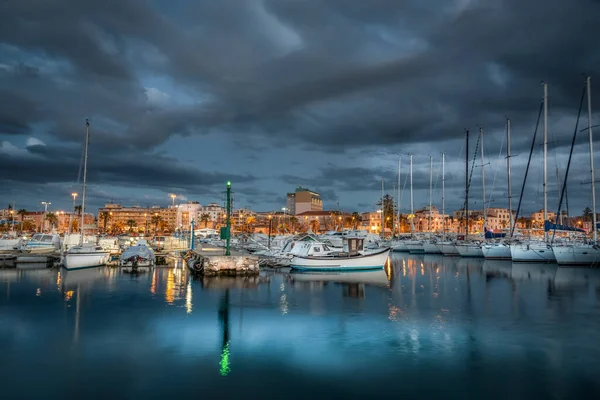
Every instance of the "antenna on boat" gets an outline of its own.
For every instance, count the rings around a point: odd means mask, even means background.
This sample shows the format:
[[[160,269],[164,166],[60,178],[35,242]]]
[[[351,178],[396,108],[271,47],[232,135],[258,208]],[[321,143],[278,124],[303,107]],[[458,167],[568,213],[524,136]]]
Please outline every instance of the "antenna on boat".
[[[85,139],[84,162],[83,185],[82,197],[81,216],[81,225],[80,230],[81,234],[80,239],[80,245],[83,245],[84,239],[85,205],[86,192],[87,176],[87,164],[88,152],[89,136],[89,132],[90,124],[88,119],[86,117],[86,135]]]

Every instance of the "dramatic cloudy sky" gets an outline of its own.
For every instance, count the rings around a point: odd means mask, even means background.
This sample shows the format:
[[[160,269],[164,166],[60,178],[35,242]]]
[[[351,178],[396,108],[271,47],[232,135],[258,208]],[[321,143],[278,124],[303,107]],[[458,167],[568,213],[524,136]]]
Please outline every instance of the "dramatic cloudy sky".
[[[300,184],[321,192],[326,209],[339,207],[346,211],[374,209],[384,177],[387,192],[396,181],[398,154],[402,156],[402,182],[406,182],[409,152],[414,156],[414,208],[427,204],[429,193],[429,155],[434,158],[434,204],[441,204],[440,152],[447,153],[446,204],[450,210],[463,205],[464,161],[464,128],[474,131],[469,151],[474,153],[479,126],[485,130],[486,184],[490,206],[506,206],[505,117],[512,118],[513,194],[518,197],[542,94],[541,80],[549,83],[548,207],[557,209],[557,166],[562,178],[586,74],[592,75],[593,99],[600,105],[600,1],[596,0],[231,0],[159,1],[131,0],[6,0],[0,7],[0,202],[38,210],[42,201],[51,201],[53,209],[68,208],[72,191],[82,192],[78,182],[86,118],[90,118],[89,201],[94,209],[108,201],[145,205],[170,203],[169,192],[185,200],[222,202],[226,180],[232,181],[238,205],[266,211],[285,207],[285,193]],[[577,214],[591,202],[587,132],[578,138],[568,184],[570,207]],[[541,129],[523,202],[528,213],[542,207]],[[474,168],[471,207],[481,208],[481,167]],[[408,185],[402,196],[402,209],[409,207]],[[587,113],[583,112],[580,128],[587,127]]]

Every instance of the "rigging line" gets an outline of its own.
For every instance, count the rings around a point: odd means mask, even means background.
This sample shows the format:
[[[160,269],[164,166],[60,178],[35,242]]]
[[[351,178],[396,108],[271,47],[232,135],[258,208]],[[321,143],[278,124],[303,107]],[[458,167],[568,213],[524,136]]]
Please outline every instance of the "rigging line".
[[[527,177],[530,166],[532,154],[535,146],[536,138],[539,126],[540,119],[543,111],[544,102],[542,101],[540,104],[540,108],[538,114],[537,120],[532,141],[531,147],[527,164],[524,177],[521,191],[518,204],[517,210],[515,216],[515,222],[518,220],[520,210],[523,196],[525,188]],[[515,228],[516,226],[516,222],[513,226],[512,230],[509,237],[513,237]]]
[[[579,110],[577,118],[570,151],[564,178],[564,182],[562,187],[561,194],[556,215],[558,217],[560,214],[563,198],[565,193],[565,189],[569,171],[572,158],[573,150],[575,146],[577,131],[578,126],[580,118],[587,87],[587,83],[583,90],[580,102]],[[551,241],[551,245],[553,243],[556,233],[557,225],[558,221],[555,219],[554,229]],[[544,225],[546,222],[544,220]]]
[[[491,189],[489,198],[487,202],[491,204],[494,200],[494,193],[496,178],[498,173],[500,162],[503,158],[504,158],[502,153],[504,144],[506,138],[504,134],[503,136],[503,140],[502,140],[500,149],[498,157],[498,161],[499,161],[496,165],[496,167]]]
[[[477,154],[481,137],[481,135],[478,135],[478,139],[477,140],[472,162],[471,169],[467,186],[467,188],[470,188],[473,174],[475,166],[475,162],[477,158]],[[465,199],[465,204],[464,202],[463,210],[467,209],[466,208],[467,199]]]

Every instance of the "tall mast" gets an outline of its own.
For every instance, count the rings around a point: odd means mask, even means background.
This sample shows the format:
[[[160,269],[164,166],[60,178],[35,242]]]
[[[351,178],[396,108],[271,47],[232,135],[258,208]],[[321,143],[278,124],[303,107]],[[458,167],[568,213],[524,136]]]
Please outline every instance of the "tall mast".
[[[413,167],[412,154],[410,154],[409,157],[409,162],[410,170],[409,168],[410,176],[410,200],[411,206],[410,204],[411,210],[411,234],[415,233],[414,232],[414,209],[413,188]]]
[[[398,229],[398,233],[400,233],[401,227],[401,198],[400,194],[401,174],[401,163],[402,157],[403,156],[399,155],[398,166],[398,176],[397,197],[397,217]]]
[[[85,140],[84,161],[83,188],[82,195],[81,220],[81,225],[80,232],[81,230],[80,244],[83,244],[84,238],[84,227],[85,205],[86,192],[87,176],[87,162],[88,154],[89,134],[89,130],[90,124],[88,119],[86,119],[86,136]]]
[[[468,165],[469,161],[468,156],[469,135],[469,131],[466,129],[466,135],[465,158],[465,231],[466,233],[465,238],[466,240],[469,232],[468,221],[469,220],[468,216],[468,208],[469,176]]]
[[[544,226],[547,220],[547,132],[547,116],[548,112],[547,101],[547,83],[545,82],[543,83],[544,93],[544,98],[543,102],[544,110],[543,109],[544,117],[544,128],[543,151],[543,185],[544,207],[543,212],[544,222]],[[547,241],[548,239],[548,233],[544,228],[544,240]]]
[[[512,202],[511,178],[511,166],[510,161],[511,155],[510,151],[511,151],[510,139],[511,135],[511,123],[509,118],[507,118],[507,166],[508,180],[507,178],[508,186],[508,194],[509,216],[509,228],[511,233],[510,235],[512,238],[513,226]]]
[[[382,207],[381,220],[381,228],[382,226],[381,233],[381,237],[385,239],[385,232],[384,234],[385,228],[385,212],[384,193],[384,178],[382,177],[381,185],[382,189],[381,200]]]
[[[432,157],[431,155],[429,156],[430,160],[430,175],[429,196],[429,230],[430,236],[431,238],[432,226],[432,193],[433,173],[433,166]]]
[[[593,234],[594,242],[597,243],[597,230],[596,223],[597,225],[596,208],[595,185],[594,155],[593,150],[592,118],[591,97],[591,79],[588,75],[586,82],[587,90],[588,116],[588,128],[589,134],[590,156],[591,180],[592,200],[593,224],[592,228],[593,230]]]
[[[482,186],[483,208],[483,225],[482,230],[484,230],[486,225],[487,220],[486,201],[485,178],[485,162],[484,155],[483,134],[483,130],[480,126],[481,155],[482,168],[481,173],[482,171]]]
[[[445,154],[446,153],[442,152],[442,203],[442,230],[443,240],[445,240]]]

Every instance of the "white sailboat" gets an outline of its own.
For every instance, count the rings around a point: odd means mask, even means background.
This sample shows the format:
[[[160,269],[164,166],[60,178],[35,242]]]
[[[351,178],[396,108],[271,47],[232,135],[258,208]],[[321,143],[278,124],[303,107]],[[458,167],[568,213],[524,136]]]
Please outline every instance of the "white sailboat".
[[[482,250],[484,258],[492,260],[511,260],[511,253],[510,246],[507,242],[503,241],[502,242],[490,243],[484,243],[482,246]],[[507,171],[508,195],[509,217],[509,227],[510,237],[512,237],[513,229],[512,202],[511,175],[511,170],[510,161],[511,155],[510,151],[511,147],[510,142],[511,131],[510,124],[510,119],[507,118]]]
[[[430,156],[430,174],[429,197],[429,216],[428,220],[429,224],[429,238],[423,242],[423,252],[426,254],[442,254],[436,244],[437,240],[432,236],[433,229],[432,224],[432,199],[433,191],[432,193],[433,177],[433,163],[432,156]]]
[[[591,78],[587,77],[586,82],[588,114],[589,153],[590,157],[591,185],[592,197],[592,208],[593,222],[592,226],[593,234],[593,243],[580,243],[569,245],[557,246],[553,246],[553,250],[556,260],[559,265],[595,265],[600,264],[600,246],[598,246],[596,211],[595,186],[594,154],[593,149],[592,119],[591,98]]]
[[[84,243],[84,230],[85,202],[87,178],[87,165],[89,138],[89,122],[86,118],[86,132],[84,156],[83,192],[82,198],[81,221],[81,238],[80,245],[70,248],[63,257],[63,267],[68,270],[98,267],[104,265],[109,261],[110,253],[106,251],[100,246],[90,243]]]
[[[411,212],[410,216],[411,226],[411,240],[405,240],[404,244],[410,253],[423,253],[423,240],[415,239],[414,236],[414,208],[413,185],[413,168],[412,153],[409,156],[409,168],[410,190],[410,202]]]
[[[544,241],[530,241],[522,243],[514,243],[510,245],[511,251],[511,257],[514,262],[556,262],[556,258],[551,246],[548,243],[548,236],[547,231],[544,231]],[[543,188],[544,206],[543,210],[544,214],[544,222],[547,221],[547,144],[548,140],[547,131],[547,119],[548,115],[547,98],[547,83],[544,82],[543,86],[544,90],[543,107],[544,119],[543,160]]]

